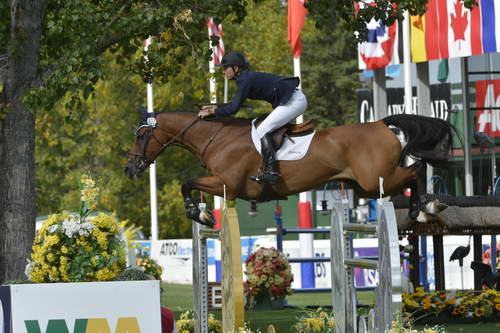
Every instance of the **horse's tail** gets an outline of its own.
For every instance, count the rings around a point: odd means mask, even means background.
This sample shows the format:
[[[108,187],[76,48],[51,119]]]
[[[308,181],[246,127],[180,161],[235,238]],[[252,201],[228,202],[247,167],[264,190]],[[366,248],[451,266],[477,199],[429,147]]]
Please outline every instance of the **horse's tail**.
[[[419,158],[433,166],[437,167],[446,165],[451,156],[452,141],[454,128],[451,124],[441,119],[415,115],[401,114],[387,117],[381,120],[388,126],[392,125],[402,130],[405,135],[407,143],[401,154],[400,163],[407,154]]]

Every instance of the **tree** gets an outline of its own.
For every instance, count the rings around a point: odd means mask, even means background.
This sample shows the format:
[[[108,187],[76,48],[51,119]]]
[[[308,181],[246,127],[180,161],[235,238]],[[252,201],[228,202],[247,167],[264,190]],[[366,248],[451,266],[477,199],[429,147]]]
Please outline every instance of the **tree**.
[[[40,110],[49,108],[64,95],[69,94],[67,105],[73,107],[80,104],[80,99],[91,95],[95,84],[102,75],[102,54],[108,49],[122,62],[132,56],[148,36],[155,36],[156,43],[150,50],[147,63],[143,57],[136,62],[133,72],[142,73],[144,80],[151,81],[153,69],[157,80],[164,80],[177,73],[188,58],[207,60],[209,54],[206,38],[206,20],[208,15],[223,19],[230,13],[234,13],[237,21],[245,15],[244,0],[177,0],[138,1],[44,0],[37,1],[11,0],[0,4],[0,22],[4,23],[0,29],[0,57],[2,89],[0,135],[0,281],[21,277],[34,233],[35,210],[35,165],[34,156],[36,115]]]

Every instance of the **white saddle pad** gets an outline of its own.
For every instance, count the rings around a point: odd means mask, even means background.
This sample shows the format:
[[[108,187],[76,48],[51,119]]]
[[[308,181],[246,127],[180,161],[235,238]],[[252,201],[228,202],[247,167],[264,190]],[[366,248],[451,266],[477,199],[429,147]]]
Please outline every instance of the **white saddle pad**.
[[[313,137],[314,137],[316,131],[311,132],[313,133],[307,135],[301,136],[292,137],[292,139],[285,137],[284,141],[280,149],[276,153],[276,160],[298,160],[304,157],[308,150]],[[255,118],[252,122],[252,129],[251,134],[253,143],[257,151],[261,154],[261,143],[256,132],[255,123]]]

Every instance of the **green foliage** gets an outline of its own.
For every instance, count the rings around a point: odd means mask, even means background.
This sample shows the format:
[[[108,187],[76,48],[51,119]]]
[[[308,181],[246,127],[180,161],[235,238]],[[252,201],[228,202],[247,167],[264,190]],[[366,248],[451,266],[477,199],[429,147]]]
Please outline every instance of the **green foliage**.
[[[329,26],[333,23],[341,19],[345,30],[353,32],[358,31],[360,40],[366,40],[367,28],[365,22],[369,22],[372,19],[381,20],[384,24],[389,25],[393,24],[396,20],[403,20],[403,14],[407,9],[411,15],[423,15],[426,10],[426,5],[430,0],[374,0],[375,6],[367,6],[356,12],[354,4],[357,1],[349,0],[338,0],[334,1],[326,0],[311,0],[306,2],[306,6],[309,10],[309,16],[315,20],[319,26]],[[461,0],[464,4],[466,8],[471,8],[476,2],[476,0]]]
[[[199,69],[203,69],[210,55],[206,33],[206,22],[208,15],[223,20],[232,12],[232,21],[239,22],[244,17],[246,0],[207,0],[203,1],[191,0],[120,1],[110,0],[95,1],[89,0],[48,0],[39,53],[39,64],[40,82],[28,93],[24,96],[24,103],[33,109],[49,108],[62,97],[70,93],[65,102],[67,107],[73,108],[81,105],[81,101],[94,92],[96,82],[103,77],[103,58],[99,56],[108,49],[114,54],[119,62],[124,63],[133,60],[129,68],[133,73],[139,73],[144,80],[151,81],[153,72],[156,82],[165,82],[179,73],[188,59],[194,59]],[[9,9],[3,1],[0,7],[0,36],[1,45],[8,45],[13,49],[19,41],[9,40]],[[137,50],[142,48],[143,42],[150,35],[154,43],[142,57],[135,57]]]

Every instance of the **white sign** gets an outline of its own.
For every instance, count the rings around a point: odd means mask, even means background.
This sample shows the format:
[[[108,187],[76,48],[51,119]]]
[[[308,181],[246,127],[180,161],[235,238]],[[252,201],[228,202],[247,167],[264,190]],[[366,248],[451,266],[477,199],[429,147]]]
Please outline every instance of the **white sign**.
[[[161,332],[160,295],[160,286],[159,281],[125,281],[123,282],[64,283],[11,285],[12,317],[12,332],[20,333],[61,332],[103,333],[142,333]]]

